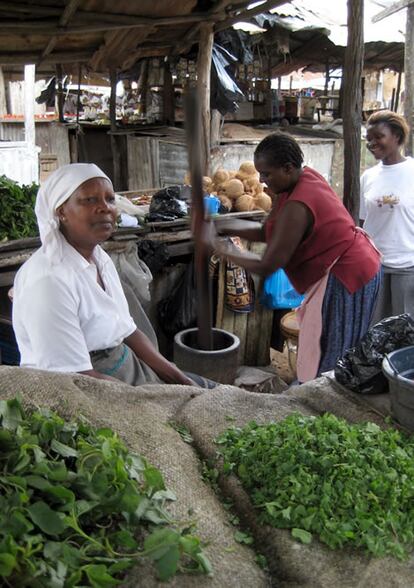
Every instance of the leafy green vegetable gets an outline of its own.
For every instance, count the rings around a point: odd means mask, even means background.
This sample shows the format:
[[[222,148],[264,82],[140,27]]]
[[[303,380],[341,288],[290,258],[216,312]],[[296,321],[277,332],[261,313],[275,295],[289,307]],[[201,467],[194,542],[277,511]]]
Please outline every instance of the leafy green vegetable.
[[[346,545],[361,547],[375,556],[391,555],[404,560],[414,545],[414,439],[394,429],[382,430],[374,423],[351,424],[330,414],[314,417],[293,414],[281,422],[262,425],[252,422],[243,428],[230,428],[216,440],[224,460],[223,470],[237,474],[250,496],[253,503],[258,509],[260,520],[275,527],[292,529],[292,536],[304,543],[310,543],[313,534],[333,549]]]
[[[212,574],[211,567],[202,550],[200,539],[192,534],[193,527],[180,528],[178,522],[173,524],[166,510],[166,503],[176,498],[166,487],[161,473],[141,456],[130,453],[115,433],[106,427],[96,430],[83,422],[69,423],[48,410],[40,410],[26,416],[18,399],[0,402],[0,571],[1,585],[37,588],[71,588],[77,586],[105,588],[119,585],[127,569],[146,558],[152,560],[161,580],[169,580],[177,571]]]
[[[29,237],[34,237],[38,235],[38,228],[34,209],[36,197],[39,186],[35,184],[21,186],[17,183],[3,175],[0,178],[0,241],[12,240]]]

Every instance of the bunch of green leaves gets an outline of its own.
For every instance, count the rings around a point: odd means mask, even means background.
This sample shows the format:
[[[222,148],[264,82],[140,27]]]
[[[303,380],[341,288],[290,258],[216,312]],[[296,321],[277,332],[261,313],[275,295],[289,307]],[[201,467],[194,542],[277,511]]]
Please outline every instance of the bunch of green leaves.
[[[21,186],[14,181],[3,175],[0,178],[0,241],[12,240],[29,237],[33,237],[38,235],[38,228],[34,209],[36,197],[39,186],[35,184]]]
[[[211,573],[210,565],[202,550],[200,539],[192,534],[193,524],[184,528],[172,520],[166,510],[166,503],[176,498],[166,487],[161,472],[138,455],[130,453],[116,434],[109,428],[94,429],[85,422],[67,422],[47,409],[25,414],[18,399],[0,402],[0,576],[5,586],[56,588],[86,586],[101,588],[118,585],[126,570],[144,558],[153,560],[160,579],[167,580],[178,571]]]
[[[393,555],[400,559],[406,558],[414,543],[414,440],[394,429],[381,430],[375,423],[351,424],[330,414],[314,417],[293,414],[281,422],[262,425],[252,422],[243,428],[230,428],[217,439],[224,462],[224,472],[233,472],[238,476],[260,513],[260,520],[275,527],[292,529],[292,536],[305,543],[310,543],[313,534],[330,547],[357,546],[376,556]]]

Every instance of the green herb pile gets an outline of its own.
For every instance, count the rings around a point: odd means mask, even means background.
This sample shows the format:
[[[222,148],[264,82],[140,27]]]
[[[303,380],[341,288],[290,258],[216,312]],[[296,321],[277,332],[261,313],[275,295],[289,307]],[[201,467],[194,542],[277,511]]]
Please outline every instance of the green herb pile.
[[[280,528],[292,528],[292,536],[305,543],[310,543],[313,534],[330,547],[358,546],[377,556],[392,555],[400,559],[406,558],[414,543],[414,440],[393,429],[383,430],[373,423],[356,424],[352,425],[330,414],[309,418],[294,413],[282,422],[262,425],[252,422],[243,428],[230,428],[217,439],[224,462],[224,472],[235,472],[249,493],[254,506],[258,508],[261,522]]]
[[[192,524],[183,529],[171,520],[165,509],[165,503],[176,498],[165,486],[161,473],[140,456],[130,453],[114,432],[108,428],[94,429],[84,423],[68,423],[50,411],[40,410],[26,416],[18,400],[0,401],[0,577],[2,586],[41,588],[62,588],[79,586],[108,587],[118,585],[128,568],[145,558],[153,561],[160,579],[167,580],[178,571],[211,573],[210,565],[202,550],[199,538],[191,534]]]
[[[13,240],[30,237],[34,237],[38,235],[38,228],[34,209],[36,197],[39,186],[35,183],[25,186],[21,186],[3,174],[0,178],[0,241]]]

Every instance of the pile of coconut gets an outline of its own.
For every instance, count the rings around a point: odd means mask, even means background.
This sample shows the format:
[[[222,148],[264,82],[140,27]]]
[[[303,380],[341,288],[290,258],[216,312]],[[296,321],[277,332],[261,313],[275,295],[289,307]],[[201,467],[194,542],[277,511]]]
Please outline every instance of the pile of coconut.
[[[243,212],[257,210],[269,211],[272,203],[271,198],[263,191],[263,185],[259,179],[259,175],[255,168],[253,162],[244,162],[240,166],[238,171],[230,171],[220,168],[216,170],[212,177],[203,176],[203,187],[204,193],[216,195],[220,200],[223,206],[229,211],[234,211]],[[189,183],[188,173],[185,178],[185,183]]]

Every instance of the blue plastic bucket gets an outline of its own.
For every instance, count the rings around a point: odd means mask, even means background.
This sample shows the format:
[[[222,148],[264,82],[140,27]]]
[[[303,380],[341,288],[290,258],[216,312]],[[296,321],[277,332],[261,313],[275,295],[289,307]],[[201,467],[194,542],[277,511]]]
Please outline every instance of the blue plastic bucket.
[[[382,366],[383,372],[388,380],[389,384],[391,399],[391,408],[393,416],[405,427],[414,431],[414,346],[410,346],[392,352],[386,355],[383,360]]]

